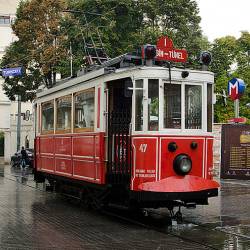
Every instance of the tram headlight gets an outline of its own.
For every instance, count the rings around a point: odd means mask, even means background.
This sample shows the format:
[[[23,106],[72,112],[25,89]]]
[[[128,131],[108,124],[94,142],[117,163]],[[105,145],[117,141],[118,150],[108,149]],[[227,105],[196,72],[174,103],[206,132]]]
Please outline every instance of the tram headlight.
[[[185,175],[189,173],[191,171],[192,167],[192,163],[191,158],[187,155],[183,154],[179,154],[181,155],[176,156],[174,160],[173,165],[175,172],[179,175]]]

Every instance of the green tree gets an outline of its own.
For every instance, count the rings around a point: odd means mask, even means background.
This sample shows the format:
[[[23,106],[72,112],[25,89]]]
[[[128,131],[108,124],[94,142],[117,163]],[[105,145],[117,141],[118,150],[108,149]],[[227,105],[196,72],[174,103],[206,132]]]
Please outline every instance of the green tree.
[[[48,87],[51,87],[55,81],[56,73],[61,61],[66,55],[66,50],[64,44],[66,37],[61,31],[61,18],[62,14],[61,10],[65,9],[65,5],[63,1],[39,0],[33,0],[29,1],[21,1],[17,10],[16,19],[12,26],[12,28],[18,40],[11,44],[1,62],[1,68],[21,66],[27,70],[22,77],[10,78],[5,79],[4,89],[11,100],[14,99],[14,95],[19,94],[22,96],[22,100],[32,100],[35,96],[32,90],[36,90],[40,84],[44,84]],[[28,89],[29,93],[25,93]]]
[[[207,44],[206,38],[202,37],[201,30],[199,26],[200,21],[197,4],[194,0],[107,0],[59,0],[55,1],[47,0],[22,0],[18,8],[16,20],[13,25],[13,29],[19,40],[11,45],[6,54],[2,62],[2,67],[11,66],[23,66],[29,69],[30,74],[26,74],[22,77],[14,79],[6,79],[5,84],[5,89],[10,98],[14,98],[13,95],[14,91],[21,91],[22,94],[27,90],[36,89],[39,85],[45,83],[47,87],[51,87],[55,81],[55,73],[60,72],[64,78],[70,75],[70,64],[68,51],[71,44],[72,48],[74,71],[84,67],[86,62],[86,53],[83,42],[88,43],[91,36],[95,37],[99,32],[101,36],[104,47],[107,53],[111,58],[127,52],[132,52],[142,45],[148,43],[155,44],[159,36],[164,35],[170,36],[173,40],[176,47],[181,48],[187,48],[189,55],[188,64],[193,67],[199,66],[195,62],[202,47]],[[32,99],[34,95],[23,95],[23,99],[27,98]],[[64,9],[75,10],[71,13],[66,13]]]
[[[249,32],[242,32],[241,37],[237,39],[231,36],[228,36],[215,40],[212,46],[213,62],[211,66],[212,71],[215,73],[215,92],[219,94],[223,94],[223,90],[227,92],[227,87],[228,81],[234,77],[242,79],[247,85],[250,81],[250,67],[249,63],[250,59],[249,53],[250,49],[250,36]],[[233,102],[228,98],[226,107],[222,97],[218,96],[218,100],[215,106],[215,122],[227,122],[229,119],[234,117],[234,111]],[[247,87],[245,93],[240,100],[240,116],[250,119],[250,109],[245,105],[250,102],[250,90],[248,86]]]
[[[69,2],[69,8],[82,11],[82,13],[73,13],[71,19],[68,20],[69,25],[65,24],[67,29],[74,26],[69,35],[70,39],[74,45],[74,54],[78,59],[78,54],[82,54],[82,48],[79,48],[79,44],[84,42],[81,34],[97,33],[94,31],[98,26],[105,47],[109,56],[114,57],[127,52],[135,50],[142,45],[147,43],[156,44],[157,39],[163,35],[167,35],[172,38],[176,47],[187,49],[189,54],[188,64],[194,65],[196,60],[206,39],[202,36],[200,26],[199,28],[200,19],[196,2],[192,0],[167,0],[136,0],[123,0],[119,1],[103,0],[77,0],[79,1]],[[86,19],[89,25],[87,30]],[[97,12],[99,16],[92,15]]]

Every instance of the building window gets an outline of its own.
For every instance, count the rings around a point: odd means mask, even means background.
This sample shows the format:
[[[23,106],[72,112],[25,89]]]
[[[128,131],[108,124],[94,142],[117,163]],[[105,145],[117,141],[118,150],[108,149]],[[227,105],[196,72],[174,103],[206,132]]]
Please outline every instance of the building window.
[[[0,25],[3,24],[10,24],[10,16],[0,16]]]
[[[53,133],[54,131],[54,101],[48,101],[50,102],[43,103],[41,107],[42,107],[42,133]]]
[[[70,94],[69,96],[67,96],[56,99],[57,114],[56,117],[56,131],[63,132],[71,132],[71,116],[72,98]]]
[[[74,116],[75,114],[74,121],[74,130],[75,132],[84,131],[93,131],[94,129],[94,106],[95,102],[94,98],[95,94],[95,90],[96,89],[92,88],[91,89],[81,92],[75,94],[74,97],[74,107],[75,111]]]

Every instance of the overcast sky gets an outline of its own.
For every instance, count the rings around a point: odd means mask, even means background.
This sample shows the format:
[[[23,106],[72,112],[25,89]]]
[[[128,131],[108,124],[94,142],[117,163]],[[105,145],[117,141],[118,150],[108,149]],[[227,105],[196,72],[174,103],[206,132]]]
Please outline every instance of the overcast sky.
[[[201,24],[204,36],[205,34],[211,42],[216,38],[222,37],[228,35],[234,35],[237,39],[240,35],[240,31],[245,30],[250,32],[250,0],[196,0],[198,4],[200,11],[200,15],[202,19]]]

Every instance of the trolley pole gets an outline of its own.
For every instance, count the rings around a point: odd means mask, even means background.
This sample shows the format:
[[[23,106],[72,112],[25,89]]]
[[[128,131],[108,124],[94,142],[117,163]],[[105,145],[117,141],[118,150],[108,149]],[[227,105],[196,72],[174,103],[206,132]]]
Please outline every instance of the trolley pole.
[[[21,150],[20,149],[20,143],[21,127],[21,96],[19,93],[18,98],[18,112],[17,127],[17,151]]]

